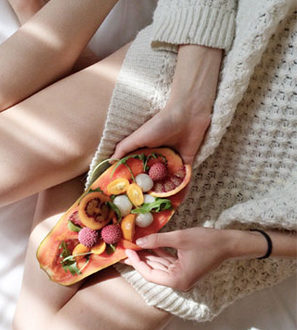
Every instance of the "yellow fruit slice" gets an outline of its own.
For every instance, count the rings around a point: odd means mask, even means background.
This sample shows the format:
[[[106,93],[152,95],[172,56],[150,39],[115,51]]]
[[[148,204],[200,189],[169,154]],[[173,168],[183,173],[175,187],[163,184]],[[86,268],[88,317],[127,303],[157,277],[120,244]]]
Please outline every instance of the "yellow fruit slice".
[[[116,195],[121,194],[127,191],[127,189],[129,185],[130,184],[128,180],[124,178],[119,178],[109,183],[107,187],[108,194],[113,195],[111,194]]]
[[[91,252],[97,255],[101,254],[105,251],[106,247],[106,243],[102,240],[101,241],[91,248]]]
[[[136,214],[130,214],[123,218],[123,219],[121,222],[121,227],[123,238],[130,241],[133,241],[133,239],[135,232],[135,224]]]
[[[142,190],[139,185],[135,184],[137,183],[133,183],[131,184],[130,184],[127,190],[127,193],[128,197],[134,206],[138,207],[139,206],[143,204],[144,200],[144,198]]]
[[[106,203],[109,199],[109,197],[100,192],[94,192],[86,195],[81,201],[79,205],[79,216],[83,224],[87,227],[94,230],[98,230],[107,224],[110,220],[110,209]]]
[[[77,261],[85,257],[86,256],[82,256],[79,254],[83,254],[89,252],[90,250],[89,248],[80,243],[73,249],[72,254],[75,257],[76,261]]]

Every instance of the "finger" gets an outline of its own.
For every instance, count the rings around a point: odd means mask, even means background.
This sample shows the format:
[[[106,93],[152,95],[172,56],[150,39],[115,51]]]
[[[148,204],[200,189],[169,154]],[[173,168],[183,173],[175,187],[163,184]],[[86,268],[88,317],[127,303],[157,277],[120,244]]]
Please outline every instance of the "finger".
[[[176,257],[172,255],[168,252],[161,248],[157,248],[153,250],[153,251],[157,256],[162,257],[162,258],[167,260],[171,263],[176,261],[177,259]]]
[[[154,249],[160,247],[172,247],[178,249],[176,248],[182,247],[182,230],[177,230],[179,231],[175,231],[163,233],[159,233],[153,234],[139,238],[136,242],[137,245],[143,248],[150,249]]]
[[[152,261],[150,262],[155,262],[161,264],[166,267],[168,267],[171,263],[170,261],[164,258],[152,255],[147,255],[146,257],[145,255],[145,260]]]
[[[161,270],[165,272],[168,272],[168,267],[161,263],[153,261],[148,258],[145,259],[146,264],[150,266],[152,269],[157,270]]]
[[[119,263],[129,265],[131,266],[131,262],[130,262],[129,258],[125,258],[127,259],[120,260]]]
[[[159,145],[161,139],[157,135],[158,129],[158,125],[160,125],[160,119],[158,119],[158,116],[154,116],[146,122],[130,135],[117,144],[116,149],[112,157],[113,158],[121,158],[130,152],[143,147],[153,147]],[[161,135],[162,137],[162,131]]]
[[[126,154],[139,148],[139,144],[135,142],[137,141],[134,136],[134,133],[131,133],[133,134],[129,136],[117,144],[116,147],[114,154],[111,157],[111,158],[120,159],[126,155]]]
[[[141,274],[146,280],[154,283],[171,287],[175,287],[176,285],[176,281],[174,277],[170,275],[167,271],[165,271],[158,269],[154,269],[150,267],[150,266],[140,259],[136,251],[126,249],[125,251],[131,262],[131,264],[137,272]]]
[[[117,144],[114,154],[113,153],[112,158],[121,158],[130,152],[140,148],[146,146],[150,143],[150,128],[148,132],[146,126],[147,122],[139,128],[130,135]]]

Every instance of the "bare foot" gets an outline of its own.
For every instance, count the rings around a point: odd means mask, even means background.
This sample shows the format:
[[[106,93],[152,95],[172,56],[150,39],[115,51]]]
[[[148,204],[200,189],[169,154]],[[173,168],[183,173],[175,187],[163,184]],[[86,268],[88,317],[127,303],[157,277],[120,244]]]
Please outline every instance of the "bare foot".
[[[32,17],[35,13],[39,11],[47,1],[45,0],[8,0],[16,15],[21,24],[23,24]]]

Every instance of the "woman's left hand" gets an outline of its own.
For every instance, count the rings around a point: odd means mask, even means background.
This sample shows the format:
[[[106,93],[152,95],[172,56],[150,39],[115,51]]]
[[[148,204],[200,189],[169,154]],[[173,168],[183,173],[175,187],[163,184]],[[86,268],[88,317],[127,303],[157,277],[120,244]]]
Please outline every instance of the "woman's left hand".
[[[154,283],[171,287],[182,291],[186,291],[192,288],[199,279],[210,271],[216,268],[226,259],[230,257],[230,231],[197,227],[188,229],[164,233],[151,234],[136,241],[137,245],[145,249],[151,249],[153,252],[145,251],[138,252],[126,249],[127,258],[124,263],[132,266],[147,280]],[[160,247],[169,247],[177,249],[177,257],[172,255]]]
[[[203,140],[206,131],[210,123],[210,117],[215,97],[222,54],[222,50],[195,45],[186,45],[179,48],[177,63],[172,85],[169,99],[164,109],[163,109],[129,136],[117,144],[116,149],[111,158],[121,158],[131,151],[144,147],[151,147],[168,146],[178,151],[186,164],[191,164]]]

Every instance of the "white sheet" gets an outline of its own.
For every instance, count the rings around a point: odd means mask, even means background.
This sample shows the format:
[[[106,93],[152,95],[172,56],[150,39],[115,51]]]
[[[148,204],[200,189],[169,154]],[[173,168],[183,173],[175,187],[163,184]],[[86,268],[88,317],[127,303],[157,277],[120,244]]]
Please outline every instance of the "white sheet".
[[[211,322],[200,324],[189,322],[174,318],[166,328],[166,330],[179,330],[183,329],[192,330],[241,330],[250,329],[273,330],[292,330],[297,328],[296,311],[296,289],[297,277],[295,276],[275,287],[261,291],[239,301],[225,310],[221,315]],[[9,330],[11,322],[21,283],[23,268],[23,260],[37,196],[31,196],[21,201],[0,209],[0,241],[2,247],[0,251],[0,330]],[[90,44],[93,50],[100,56],[105,56],[131,39],[141,27],[149,23],[156,0],[122,0],[114,9],[101,28],[92,39]],[[6,0],[0,0],[0,43],[17,29],[17,22]]]

